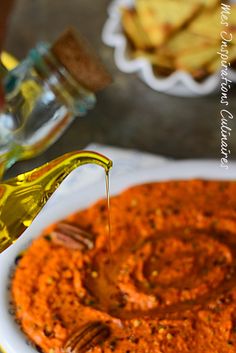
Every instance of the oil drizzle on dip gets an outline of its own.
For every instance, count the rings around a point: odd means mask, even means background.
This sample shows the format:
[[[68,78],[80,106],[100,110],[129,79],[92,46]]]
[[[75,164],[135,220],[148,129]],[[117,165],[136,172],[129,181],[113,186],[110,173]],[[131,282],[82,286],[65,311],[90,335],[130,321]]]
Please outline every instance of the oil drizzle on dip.
[[[106,189],[107,207],[107,219],[108,237],[107,241],[108,245],[108,250],[110,259],[110,263],[112,263],[112,248],[111,231],[111,216],[110,199],[110,186],[109,171],[108,171],[106,172],[105,173],[105,181]]]
[[[12,282],[12,292],[17,318],[27,336],[46,353],[52,350],[59,353],[68,337],[82,325],[98,320],[109,325],[111,336],[102,344],[102,348],[95,347],[91,349],[91,353],[103,352],[174,353],[210,353],[214,352],[229,353],[236,353],[236,182],[190,180],[153,183],[136,186],[111,199],[112,216],[111,227],[112,256],[115,260],[109,267],[109,254],[107,250],[107,234],[104,230],[104,225],[107,221],[107,200],[102,200],[89,208],[69,217],[67,221],[94,235],[94,247],[87,250],[73,249],[66,246],[56,244],[51,237],[53,226],[46,230],[42,236],[36,239],[20,260]]]

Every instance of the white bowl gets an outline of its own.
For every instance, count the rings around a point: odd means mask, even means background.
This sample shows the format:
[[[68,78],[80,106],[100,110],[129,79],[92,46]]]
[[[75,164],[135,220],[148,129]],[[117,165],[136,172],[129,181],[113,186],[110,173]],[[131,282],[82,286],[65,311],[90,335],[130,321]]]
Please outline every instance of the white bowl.
[[[137,72],[141,79],[149,86],[156,91],[163,92],[174,95],[188,97],[206,95],[215,92],[219,89],[220,77],[219,73],[210,76],[202,82],[198,82],[192,78],[192,76],[183,71],[177,71],[165,78],[157,77],[153,71],[152,66],[148,60],[144,58],[133,59],[129,57],[128,50],[127,51],[128,45],[126,37],[123,32],[122,28],[120,7],[133,7],[136,0],[113,0],[108,9],[108,18],[103,28],[102,37],[104,43],[114,48],[114,56],[117,67],[122,71],[126,73],[132,73]],[[235,82],[236,82],[236,70],[230,70],[228,78]]]
[[[0,344],[6,353],[36,353],[35,347],[30,346],[18,325],[14,322],[14,318],[10,312],[9,295],[9,288],[11,272],[14,267],[14,261],[18,254],[29,245],[30,241],[39,235],[44,227],[78,210],[86,207],[100,198],[104,196],[104,182],[103,175],[99,174],[99,178],[91,182],[88,187],[84,187],[77,192],[73,188],[73,192],[69,195],[64,194],[63,198],[61,192],[56,193],[46,206],[20,239],[6,251],[0,255]],[[122,175],[119,169],[115,166],[111,176],[111,194],[117,194],[129,186],[145,182],[163,180],[197,178],[220,179],[236,179],[236,163],[231,163],[228,172],[219,167],[219,161],[181,161],[175,162],[166,160],[160,161],[160,167],[152,169],[141,169],[134,173],[129,171]],[[67,187],[71,184],[68,178]]]

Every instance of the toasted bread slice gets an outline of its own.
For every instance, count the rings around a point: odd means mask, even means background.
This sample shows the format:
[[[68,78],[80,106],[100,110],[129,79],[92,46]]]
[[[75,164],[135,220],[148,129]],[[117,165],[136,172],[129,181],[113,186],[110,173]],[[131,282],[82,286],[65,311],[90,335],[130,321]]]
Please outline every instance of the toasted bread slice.
[[[136,58],[144,58],[148,60],[152,66],[153,70],[157,76],[163,77],[167,77],[168,76],[175,71],[174,61],[170,59],[172,58],[166,57],[164,54],[163,56],[159,54],[159,51],[148,52],[146,51],[138,50],[133,52],[133,56]]]
[[[139,20],[139,18],[135,9],[123,8],[121,9],[122,15],[122,22],[124,31],[127,36],[135,48],[140,49],[145,49],[151,47],[151,43],[149,38],[145,31],[144,30]]]
[[[221,60],[220,56],[217,56],[207,67],[209,74],[211,74],[217,71],[221,68]],[[234,45],[229,48],[229,50],[228,63],[232,64],[233,63],[236,61],[236,45]]]
[[[232,35],[232,43],[236,44],[236,3],[231,5],[231,13],[229,17],[229,31]]]
[[[220,0],[200,0],[203,5],[208,8],[213,8],[220,4]]]
[[[180,28],[194,16],[199,10],[201,6],[199,3],[187,1],[173,0],[136,0],[136,6],[138,15],[141,23],[145,31],[149,37],[151,42],[154,47],[158,47],[162,45],[166,41],[168,37]]]
[[[200,36],[206,37],[211,39],[215,41],[219,40],[220,42],[220,34],[223,27],[221,24],[220,9],[220,7],[215,8],[212,12],[212,10],[206,9],[202,11],[200,15],[195,18],[189,25],[188,27],[188,31]]]
[[[188,27],[188,31],[206,37],[210,38],[214,40],[221,40],[221,31],[228,31],[233,34],[233,39],[232,41],[236,43],[236,4],[231,4],[230,9],[231,7],[230,13],[228,16],[228,22],[226,18],[225,22],[227,25],[221,24],[221,7],[219,6],[213,10],[206,9],[202,11],[200,15],[193,20]]]
[[[163,55],[158,51],[146,52],[148,51],[136,50],[138,51],[134,51],[133,56],[136,58],[144,58],[148,60],[152,65],[160,66],[167,69],[167,68],[173,70],[174,68],[173,64],[173,60],[169,57],[164,54]]]
[[[205,37],[197,35],[186,30],[182,30],[174,35],[160,50],[160,53],[164,54],[171,57],[175,57],[189,53],[193,51],[200,50],[213,43],[213,41],[216,45],[218,42],[217,42]]]
[[[178,56],[175,61],[176,67],[178,70],[182,70],[188,72],[194,77],[198,77],[202,75],[203,71],[206,71],[206,67],[208,66],[210,62],[212,62],[217,55],[218,46],[211,45],[213,46],[208,46],[202,47],[200,51],[199,48],[194,49],[190,52]]]

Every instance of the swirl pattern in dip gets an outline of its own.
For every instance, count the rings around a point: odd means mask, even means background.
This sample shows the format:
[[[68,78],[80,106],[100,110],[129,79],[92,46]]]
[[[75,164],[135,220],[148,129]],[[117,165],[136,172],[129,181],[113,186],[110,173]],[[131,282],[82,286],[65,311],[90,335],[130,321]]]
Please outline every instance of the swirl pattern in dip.
[[[17,319],[26,335],[44,352],[51,353],[70,352],[63,348],[71,334],[87,323],[99,320],[109,326],[110,336],[85,351],[93,353],[111,352],[126,353],[236,353],[236,182],[192,180],[154,183],[136,186],[111,199],[112,253],[111,262],[107,248],[107,216],[106,201],[102,200],[89,208],[70,217],[67,221],[92,235],[94,240],[94,246],[90,249],[80,249],[68,243],[59,243],[54,239],[55,225],[46,230],[42,236],[36,239],[20,260],[15,272],[12,284],[12,293]],[[75,353],[83,352],[77,347],[69,351]]]

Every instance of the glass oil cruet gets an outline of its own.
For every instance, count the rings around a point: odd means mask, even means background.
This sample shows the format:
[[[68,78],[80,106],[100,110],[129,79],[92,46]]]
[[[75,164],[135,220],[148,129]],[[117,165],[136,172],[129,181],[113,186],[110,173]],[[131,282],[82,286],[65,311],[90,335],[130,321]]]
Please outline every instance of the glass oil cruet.
[[[112,165],[112,161],[103,155],[94,152],[86,151],[75,151],[64,155],[42,166],[6,181],[0,185],[0,253],[4,250],[17,240],[17,239],[31,223],[53,193],[70,172],[76,168],[85,164],[91,163],[99,165],[103,167],[107,175]]]
[[[54,142],[63,132],[76,116],[82,116],[95,105],[95,92],[104,87],[110,82],[110,77],[85,41],[78,36],[73,29],[69,29],[51,46],[46,43],[41,43],[31,50],[26,59],[11,69],[7,59],[0,67],[0,76],[4,83],[6,104],[4,111],[0,113],[0,180],[6,170],[12,166],[16,161],[33,157],[42,152]],[[109,159],[97,153],[88,151],[79,151],[69,153],[33,170],[6,181],[0,183],[0,253],[16,240],[32,222],[52,194],[68,174],[74,169],[84,164],[93,163],[102,166],[107,174],[113,163]],[[6,59],[10,58],[5,53]]]
[[[74,29],[68,29],[51,45],[42,42],[29,52],[28,56],[12,70],[7,70],[7,65],[0,64],[0,76],[4,83],[6,103],[4,111],[0,113],[0,176],[18,160],[31,158],[42,152],[58,139],[75,117],[85,115],[95,104],[96,100],[94,92],[103,88],[110,82],[110,77],[99,60],[90,48],[87,42],[77,34]]]

